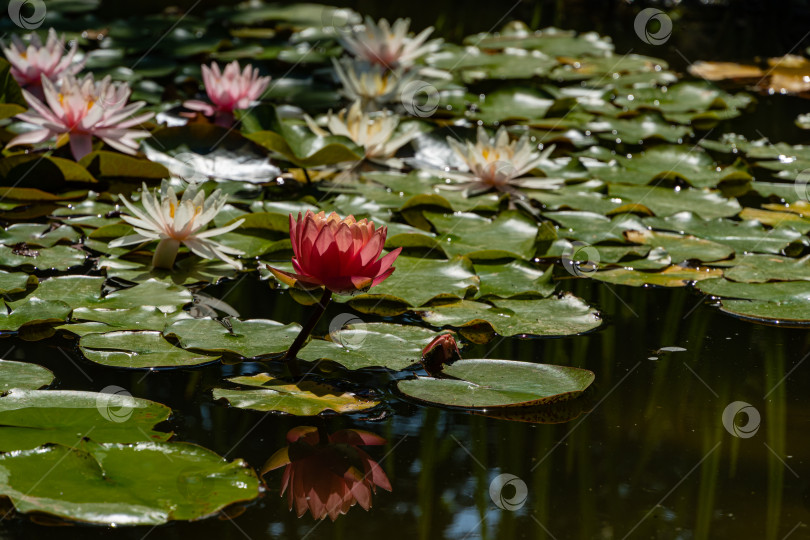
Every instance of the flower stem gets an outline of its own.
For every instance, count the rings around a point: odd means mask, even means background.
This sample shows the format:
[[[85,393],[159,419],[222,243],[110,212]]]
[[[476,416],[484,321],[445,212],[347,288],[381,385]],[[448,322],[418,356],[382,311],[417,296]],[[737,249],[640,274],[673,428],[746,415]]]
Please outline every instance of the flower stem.
[[[325,289],[322,296],[310,318],[304,326],[283,358],[288,364],[296,360],[297,354],[303,346],[323,314],[327,306],[331,299],[332,293],[329,289]]]
[[[180,242],[172,238],[163,238],[159,243],[154,254],[152,264],[154,268],[158,268],[171,269],[174,263],[180,246]]]

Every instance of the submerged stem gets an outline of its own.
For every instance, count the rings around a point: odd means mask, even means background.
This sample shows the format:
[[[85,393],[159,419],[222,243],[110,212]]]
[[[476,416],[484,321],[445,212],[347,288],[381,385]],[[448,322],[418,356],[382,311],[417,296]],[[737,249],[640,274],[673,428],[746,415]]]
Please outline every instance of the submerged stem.
[[[329,289],[325,289],[323,294],[310,318],[304,326],[299,334],[283,358],[288,363],[295,361],[297,355],[323,314],[328,304],[331,299],[332,293]]]

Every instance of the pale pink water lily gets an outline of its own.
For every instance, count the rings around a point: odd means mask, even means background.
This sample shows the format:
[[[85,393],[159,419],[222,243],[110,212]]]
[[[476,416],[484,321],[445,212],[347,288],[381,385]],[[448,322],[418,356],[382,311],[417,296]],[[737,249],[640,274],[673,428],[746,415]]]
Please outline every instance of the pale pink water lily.
[[[365,149],[365,158],[371,161],[384,163],[390,166],[401,168],[403,163],[393,157],[398,150],[419,135],[420,131],[419,126],[415,123],[408,124],[405,128],[397,129],[400,125],[400,118],[392,112],[385,110],[374,113],[364,113],[361,109],[360,101],[355,101],[348,110],[344,109],[335,115],[329,110],[326,125],[328,132],[317,125],[311,117],[305,114],[305,120],[312,131],[322,137],[332,134],[346,137]]]
[[[441,39],[426,41],[434,29],[430,26],[414,37],[409,35],[410,19],[397,19],[392,25],[385,19],[381,19],[377,23],[367,15],[364,26],[353,29],[349,34],[342,36],[340,40],[345,50],[358,59],[390,69],[403,68],[407,69],[414,65],[415,61],[421,57],[438,49],[441,43]]]
[[[42,76],[53,82],[57,82],[63,75],[74,75],[82,69],[83,62],[74,60],[78,50],[77,43],[73,43],[69,50],[65,46],[64,37],[59,37],[52,27],[48,32],[48,36],[44,44],[36,33],[32,34],[28,45],[16,35],[12,35],[12,41],[8,47],[3,46],[2,51],[11,65],[11,74],[20,86],[29,88],[37,97],[42,98],[41,81]]]
[[[216,124],[230,127],[233,121],[233,111],[240,109],[247,109],[262,96],[271,81],[269,76],[259,77],[259,70],[248,64],[241,70],[238,62],[234,60],[226,66],[223,71],[215,62],[210,66],[202,65],[202,72],[206,93],[211,103],[198,100],[185,101],[184,106],[192,110],[200,112],[206,116],[214,117]]]
[[[63,76],[59,90],[43,75],[41,79],[45,98],[43,103],[24,88],[23,93],[32,109],[16,117],[21,120],[41,127],[22,134],[9,141],[8,147],[24,144],[37,144],[56,137],[68,136],[72,154],[77,161],[92,151],[92,137],[96,136],[115,149],[128,154],[136,154],[139,144],[136,140],[150,136],[149,131],[130,129],[153,117],[153,112],[132,116],[144,106],[145,102],[126,103],[131,93],[129,86],[122,82],[112,82],[109,76],[100,81],[95,81],[92,74],[87,74],[83,79],[77,79],[71,75]]]
[[[241,263],[228,255],[242,255],[241,251],[223,245],[209,238],[234,230],[243,223],[243,219],[219,228],[207,229],[209,224],[227,203],[227,197],[219,189],[207,196],[195,185],[188,186],[179,200],[173,188],[164,179],[158,195],[158,189],[152,194],[143,183],[141,198],[143,209],[139,208],[122,196],[121,200],[132,215],[121,215],[122,219],[134,227],[136,234],[116,239],[109,243],[109,247],[119,247],[159,240],[153,259],[153,266],[157,268],[171,268],[174,262],[181,244],[185,245],[193,253],[205,259],[221,259],[235,268],[241,269]]]

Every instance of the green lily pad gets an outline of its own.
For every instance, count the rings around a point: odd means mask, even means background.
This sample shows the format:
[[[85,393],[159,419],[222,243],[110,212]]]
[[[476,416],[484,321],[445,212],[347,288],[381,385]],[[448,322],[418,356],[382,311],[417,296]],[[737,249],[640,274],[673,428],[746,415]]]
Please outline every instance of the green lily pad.
[[[624,233],[628,241],[663,249],[669,254],[673,263],[678,263],[690,260],[696,260],[705,262],[722,260],[728,258],[734,253],[734,249],[725,245],[688,235],[645,230],[641,231],[629,230]]]
[[[425,216],[434,226],[440,235],[437,240],[449,257],[464,255],[473,260],[509,258],[530,259],[535,253],[535,242],[538,232],[537,225],[532,219],[517,211],[506,211],[499,214],[492,220],[473,213],[457,213],[450,215],[425,212]]]
[[[0,271],[0,294],[4,295],[24,292],[28,286],[35,285],[39,282],[36,276],[31,275],[21,272],[10,272]]]
[[[225,399],[233,406],[240,408],[264,411],[270,411],[300,416],[313,416],[329,411],[340,413],[348,413],[366,410],[379,405],[377,401],[359,398],[354,394],[326,383],[307,380],[292,383],[281,380],[265,373],[252,376],[235,377],[227,380],[230,382],[251,387],[250,389],[227,389],[217,388],[213,390],[214,399]]]
[[[165,335],[177,339],[183,348],[221,353],[228,352],[247,358],[279,354],[287,350],[301,330],[300,325],[294,323],[286,325],[272,320],[258,319],[241,320],[229,317],[232,332],[222,324],[212,319],[182,320],[174,323],[165,330]]]
[[[131,368],[181,367],[200,365],[217,360],[219,356],[210,356],[198,353],[194,353],[175,346],[165,340],[161,333],[156,331],[113,331],[104,333],[91,333],[80,337],[79,348],[83,355],[90,360],[99,364],[116,367]]]
[[[63,271],[84,264],[87,255],[83,250],[68,246],[57,245],[59,246],[42,248],[10,247],[0,244],[0,266],[11,268],[31,268],[42,271],[53,270]]]
[[[421,361],[422,350],[439,334],[435,331],[417,326],[386,323],[360,323],[358,318],[347,318],[348,324],[331,332],[329,336],[330,341],[313,339],[298,354],[299,358],[310,361],[331,360],[350,370],[374,367],[383,367],[397,372]]]
[[[18,307],[16,307],[9,313],[4,312],[0,307],[0,330],[7,331],[18,331],[21,327],[45,324],[56,324],[65,322],[71,311],[71,307],[64,302],[57,300],[45,300],[34,297],[27,300]]]
[[[738,282],[751,283],[762,283],[770,281],[810,281],[810,255],[797,259],[774,255],[747,254],[734,260],[734,266],[724,271],[724,275],[727,279]]]
[[[98,442],[118,442],[165,441],[173,434],[155,431],[152,427],[169,418],[171,410],[164,405],[132,396],[120,387],[108,387],[104,393],[63,390],[35,390],[13,389],[0,399],[0,452],[30,449],[49,443],[74,446],[85,437]]]
[[[505,337],[519,335],[558,336],[579,334],[592,330],[601,324],[599,313],[574,295],[567,293],[559,297],[530,300],[492,300],[492,305],[482,302],[466,301],[419,310],[418,312],[426,322],[438,327],[449,326],[462,328],[486,325],[500,335]]]
[[[259,495],[259,483],[254,470],[240,460],[228,462],[212,451],[187,443],[142,442],[135,444],[102,444],[86,441],[73,448],[59,445],[0,455],[0,474],[4,479],[0,488],[0,494],[9,498],[19,513],[42,513],[71,520],[108,526],[160,525],[173,520],[195,520],[210,516],[229,505],[254,499]],[[43,472],[48,470],[47,481],[41,481]]]
[[[722,276],[722,270],[710,268],[695,268],[676,266],[670,266],[660,271],[654,272],[623,268],[611,269],[588,274],[589,278],[613,284],[637,287],[651,285],[665,287],[683,287],[695,282]]]
[[[337,301],[349,301],[353,308],[366,313],[373,312],[376,304],[383,302],[391,302],[414,307],[421,306],[434,299],[462,299],[478,291],[479,278],[475,275],[473,264],[465,257],[457,257],[447,260],[419,258],[400,255],[395,262],[396,271],[388,278],[369,292],[351,297],[337,297]]]
[[[780,253],[788,244],[801,238],[802,234],[789,228],[773,229],[766,229],[755,221],[748,221],[740,222],[723,219],[704,220],[688,212],[683,212],[664,218],[645,218],[642,222],[656,229],[675,231],[683,235],[684,233],[729,246],[738,252]]]
[[[688,209],[703,218],[709,219],[735,216],[742,208],[736,199],[723,197],[718,191],[693,189],[694,188],[677,190],[660,187],[637,186],[610,184],[608,190],[609,196],[621,198],[626,204],[643,205],[651,210],[656,216],[665,217]]]
[[[54,379],[53,373],[49,370],[39,365],[25,362],[18,362],[0,359],[0,394],[12,389],[28,389],[35,390],[51,384]]]
[[[479,262],[474,265],[476,273],[481,281],[478,297],[492,295],[506,298],[516,296],[534,295],[545,297],[553,293],[555,286],[552,280],[552,268],[545,271],[538,270],[535,266],[523,261],[516,260],[508,263],[487,263]]]
[[[16,223],[0,231],[0,243],[6,246],[13,246],[21,242],[25,243],[29,246],[46,247],[51,247],[60,242],[71,243],[77,242],[81,236],[76,230],[71,227],[63,225],[59,226],[54,229],[47,225],[32,223]]]
[[[441,373],[453,379],[426,377],[402,380],[397,383],[398,390],[408,397],[426,404],[469,409],[494,409],[508,407],[529,407],[555,403],[575,398],[587,389],[595,379],[594,373],[588,370],[570,367],[505,360],[472,359],[459,361],[444,367]]]
[[[712,188],[722,184],[740,184],[750,182],[752,178],[740,163],[721,169],[706,152],[688,145],[660,145],[632,157],[616,156],[615,160],[622,166],[605,166],[601,165],[590,168],[595,177],[606,182],[646,185],[652,183],[658,184],[666,180],[671,181],[682,180],[697,188]]]

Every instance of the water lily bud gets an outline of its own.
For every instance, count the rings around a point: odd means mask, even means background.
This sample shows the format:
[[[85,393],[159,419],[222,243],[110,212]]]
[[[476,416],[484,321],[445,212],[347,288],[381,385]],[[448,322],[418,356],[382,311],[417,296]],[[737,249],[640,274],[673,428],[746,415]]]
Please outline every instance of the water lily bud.
[[[422,362],[427,372],[432,375],[441,371],[444,364],[448,364],[461,358],[461,354],[454,337],[450,334],[442,334],[433,339],[422,351]]]

